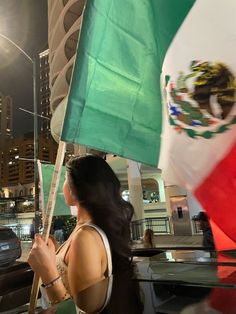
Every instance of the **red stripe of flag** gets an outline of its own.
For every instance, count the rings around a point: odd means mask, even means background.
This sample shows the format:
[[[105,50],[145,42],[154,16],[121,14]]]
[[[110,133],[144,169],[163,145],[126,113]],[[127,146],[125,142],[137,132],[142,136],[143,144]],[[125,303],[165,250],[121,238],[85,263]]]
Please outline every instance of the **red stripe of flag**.
[[[213,230],[214,237],[217,250],[230,249],[236,249],[236,141],[235,143],[229,152],[220,162],[210,174],[193,193],[206,211],[209,216],[222,232],[221,234]]]

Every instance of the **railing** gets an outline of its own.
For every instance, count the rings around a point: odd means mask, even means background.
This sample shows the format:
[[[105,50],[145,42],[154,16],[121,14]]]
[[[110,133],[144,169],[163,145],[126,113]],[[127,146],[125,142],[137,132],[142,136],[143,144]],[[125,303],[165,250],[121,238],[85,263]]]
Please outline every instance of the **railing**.
[[[169,217],[160,217],[156,218],[149,218],[133,221],[131,223],[131,230],[132,240],[136,240],[140,239],[143,235],[145,229],[149,229],[153,230],[154,234],[170,234],[171,232],[170,225],[170,221]]]
[[[202,231],[199,226],[199,225],[196,220],[192,219],[193,229],[195,234],[201,234],[202,232]],[[195,217],[194,215],[193,219]]]
[[[7,220],[12,219],[16,219],[16,213],[9,211],[11,212],[8,212],[0,213],[0,217],[1,221],[3,219],[9,219]]]
[[[170,225],[170,221],[169,217],[159,217],[157,218],[148,218],[140,220],[132,221],[131,226],[132,241],[133,240],[137,240],[141,238],[142,238],[145,229],[149,229],[153,230],[154,234],[170,234],[171,232]],[[20,224],[14,225],[8,224],[7,226],[11,228],[21,240],[31,240],[30,236],[30,232],[29,225]]]

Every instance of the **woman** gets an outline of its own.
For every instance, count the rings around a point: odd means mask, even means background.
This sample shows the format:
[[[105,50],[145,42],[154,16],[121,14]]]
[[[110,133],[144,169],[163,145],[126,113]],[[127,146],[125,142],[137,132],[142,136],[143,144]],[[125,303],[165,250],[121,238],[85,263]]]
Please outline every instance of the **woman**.
[[[130,230],[129,225],[133,212],[133,207],[127,202],[122,199],[120,192],[120,182],[106,161],[99,157],[94,155],[88,155],[73,158],[66,164],[66,177],[63,189],[64,197],[68,206],[77,206],[77,225],[66,242],[56,252],[50,238],[47,246],[39,235],[35,235],[35,243],[29,255],[28,261],[32,268],[41,278],[51,304],[55,304],[71,297],[78,306],[78,294],[83,290],[101,281],[110,275],[112,270],[113,274],[119,273],[129,263],[130,249],[129,245],[130,237]],[[110,253],[112,257],[112,264],[111,262]]]
[[[144,232],[143,243],[145,248],[153,248],[154,246],[154,235],[153,230],[149,229],[146,229]]]

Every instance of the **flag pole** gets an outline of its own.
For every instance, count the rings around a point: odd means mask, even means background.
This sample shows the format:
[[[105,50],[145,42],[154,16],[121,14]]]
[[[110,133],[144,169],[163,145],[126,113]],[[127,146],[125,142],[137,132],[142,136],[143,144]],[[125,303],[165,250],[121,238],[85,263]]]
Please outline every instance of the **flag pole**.
[[[54,210],[56,199],[57,192],[59,184],[60,179],[60,175],[63,162],[65,153],[66,143],[62,141],[59,142],[55,166],[52,179],[50,190],[49,197],[45,214],[44,219],[42,237],[47,243],[51,226],[51,224]],[[31,290],[30,303],[29,302],[28,314],[34,314],[36,306],[39,288],[40,281],[40,277],[35,273]]]
[[[42,164],[40,160],[38,160],[38,169],[39,183],[40,187],[39,194],[39,207],[42,211],[42,215],[44,218],[45,211],[44,213],[45,207],[44,196],[43,185],[43,181],[42,168]]]

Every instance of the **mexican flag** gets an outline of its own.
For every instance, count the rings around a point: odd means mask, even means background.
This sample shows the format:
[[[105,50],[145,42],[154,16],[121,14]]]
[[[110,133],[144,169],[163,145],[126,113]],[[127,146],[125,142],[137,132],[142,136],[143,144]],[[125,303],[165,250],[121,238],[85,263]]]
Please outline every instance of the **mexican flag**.
[[[236,60],[236,0],[206,0],[185,0],[181,1],[165,0],[89,0],[86,5],[71,85],[62,135],[62,140],[82,144],[144,163],[157,166],[162,169],[164,179],[167,183],[182,186],[193,192],[222,234],[234,244],[236,240],[235,218],[236,202]]]
[[[236,2],[231,0],[226,3],[219,0],[214,1],[214,6],[211,0],[201,0],[195,2],[182,22],[181,26],[176,33],[165,55],[162,66],[161,79],[161,86],[163,98],[163,128],[159,166],[163,171],[163,177],[168,183],[183,186],[193,193],[216,225],[224,232],[220,236],[217,231],[216,246],[219,250],[228,248],[226,244],[232,241],[221,242],[224,236],[236,242],[236,232],[234,223],[236,204],[236,108],[235,104],[236,98],[236,21],[233,13],[236,8]],[[230,243],[234,248],[236,244]]]

